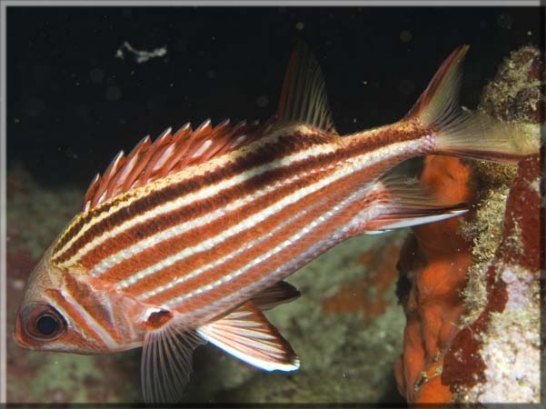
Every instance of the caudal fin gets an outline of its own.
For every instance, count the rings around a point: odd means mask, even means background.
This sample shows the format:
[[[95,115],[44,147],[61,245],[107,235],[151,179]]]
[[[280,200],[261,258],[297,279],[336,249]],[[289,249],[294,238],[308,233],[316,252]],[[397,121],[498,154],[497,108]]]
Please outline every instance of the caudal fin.
[[[537,127],[529,127],[523,124],[502,122],[494,119],[484,113],[476,112],[471,112],[460,107],[458,97],[462,73],[462,63],[469,48],[467,44],[455,49],[440,67],[426,89],[406,116],[404,120],[417,121],[424,129],[430,129],[436,136],[435,152],[439,153],[484,160],[514,163],[520,160],[524,156],[537,152],[540,146],[540,132]]]

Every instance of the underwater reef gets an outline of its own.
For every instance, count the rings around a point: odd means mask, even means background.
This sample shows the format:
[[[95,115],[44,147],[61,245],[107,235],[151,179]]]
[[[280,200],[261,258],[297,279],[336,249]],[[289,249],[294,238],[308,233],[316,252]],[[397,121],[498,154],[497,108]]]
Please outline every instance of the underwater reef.
[[[516,166],[467,161],[449,157],[431,155],[426,157],[421,180],[439,198],[472,204],[470,210],[464,217],[416,227],[403,244],[398,265],[400,276],[397,292],[407,317],[403,352],[397,361],[395,372],[399,391],[411,404],[479,404],[483,406],[492,403],[538,403],[544,399],[540,386],[541,341],[546,338],[540,332],[540,277],[544,255],[544,206],[540,159],[544,154],[543,146],[539,153],[526,157]],[[484,88],[479,109],[502,121],[517,122],[521,131],[519,138],[530,138],[539,145],[541,127],[544,123],[545,98],[544,91],[544,54],[532,47],[524,47],[511,54],[499,68],[496,77]]]

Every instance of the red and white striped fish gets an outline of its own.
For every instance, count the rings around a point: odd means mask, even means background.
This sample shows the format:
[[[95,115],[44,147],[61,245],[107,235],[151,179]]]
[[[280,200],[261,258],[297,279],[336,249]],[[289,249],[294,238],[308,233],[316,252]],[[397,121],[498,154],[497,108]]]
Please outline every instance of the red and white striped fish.
[[[153,143],[146,137],[126,156],[121,152],[102,175],[95,178],[87,192],[82,209],[50,247],[28,280],[13,336],[21,346],[32,349],[85,353],[102,353],[144,347],[141,370],[144,399],[148,402],[171,402],[179,400],[190,375],[192,350],[206,340],[245,362],[265,370],[295,371],[300,362],[289,344],[267,320],[262,311],[300,296],[297,290],[282,280],[334,245],[353,236],[444,219],[464,213],[464,205],[439,203],[416,185],[384,174],[405,159],[433,153],[513,163],[536,148],[514,143],[507,131],[483,115],[459,109],[457,95],[462,60],[469,46],[461,46],[452,52],[407,116],[397,123],[341,137],[333,128],[320,67],[304,46],[297,47],[291,56],[276,118],[263,125],[221,123],[213,128],[208,120],[194,131],[188,124],[173,134],[168,129]]]

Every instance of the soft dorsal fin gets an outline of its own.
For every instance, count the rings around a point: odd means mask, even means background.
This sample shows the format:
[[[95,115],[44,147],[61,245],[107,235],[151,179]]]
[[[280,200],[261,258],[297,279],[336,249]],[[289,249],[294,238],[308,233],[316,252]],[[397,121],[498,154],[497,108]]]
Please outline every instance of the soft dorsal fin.
[[[145,185],[152,181],[178,171],[190,165],[204,162],[218,156],[237,149],[257,139],[261,134],[260,127],[257,122],[249,123],[241,122],[233,127],[227,119],[216,126],[212,127],[210,120],[206,120],[194,131],[188,122],[173,135],[170,128],[165,131],[152,143],[148,136],[142,139],[126,157],[122,150],[114,158],[102,176],[98,173],[91,183],[84,197],[83,210],[91,209],[106,200],[131,189]]]
[[[277,113],[279,120],[285,122],[297,121],[306,123],[336,134],[328,102],[325,83],[319,64],[303,41],[298,41],[290,57],[281,92]]]

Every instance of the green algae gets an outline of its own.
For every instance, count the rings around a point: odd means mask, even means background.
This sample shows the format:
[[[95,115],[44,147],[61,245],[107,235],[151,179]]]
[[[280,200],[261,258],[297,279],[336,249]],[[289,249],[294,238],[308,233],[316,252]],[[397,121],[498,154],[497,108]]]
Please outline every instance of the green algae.
[[[100,381],[102,374],[96,367],[94,358],[90,356],[77,356],[59,353],[28,352],[27,363],[35,368],[39,368],[35,376],[23,379],[8,378],[8,388],[14,391],[18,390],[25,394],[25,401],[46,403],[48,396],[53,401],[88,402],[90,397],[83,385],[88,380]],[[20,382],[24,382],[26,387],[22,388]]]

